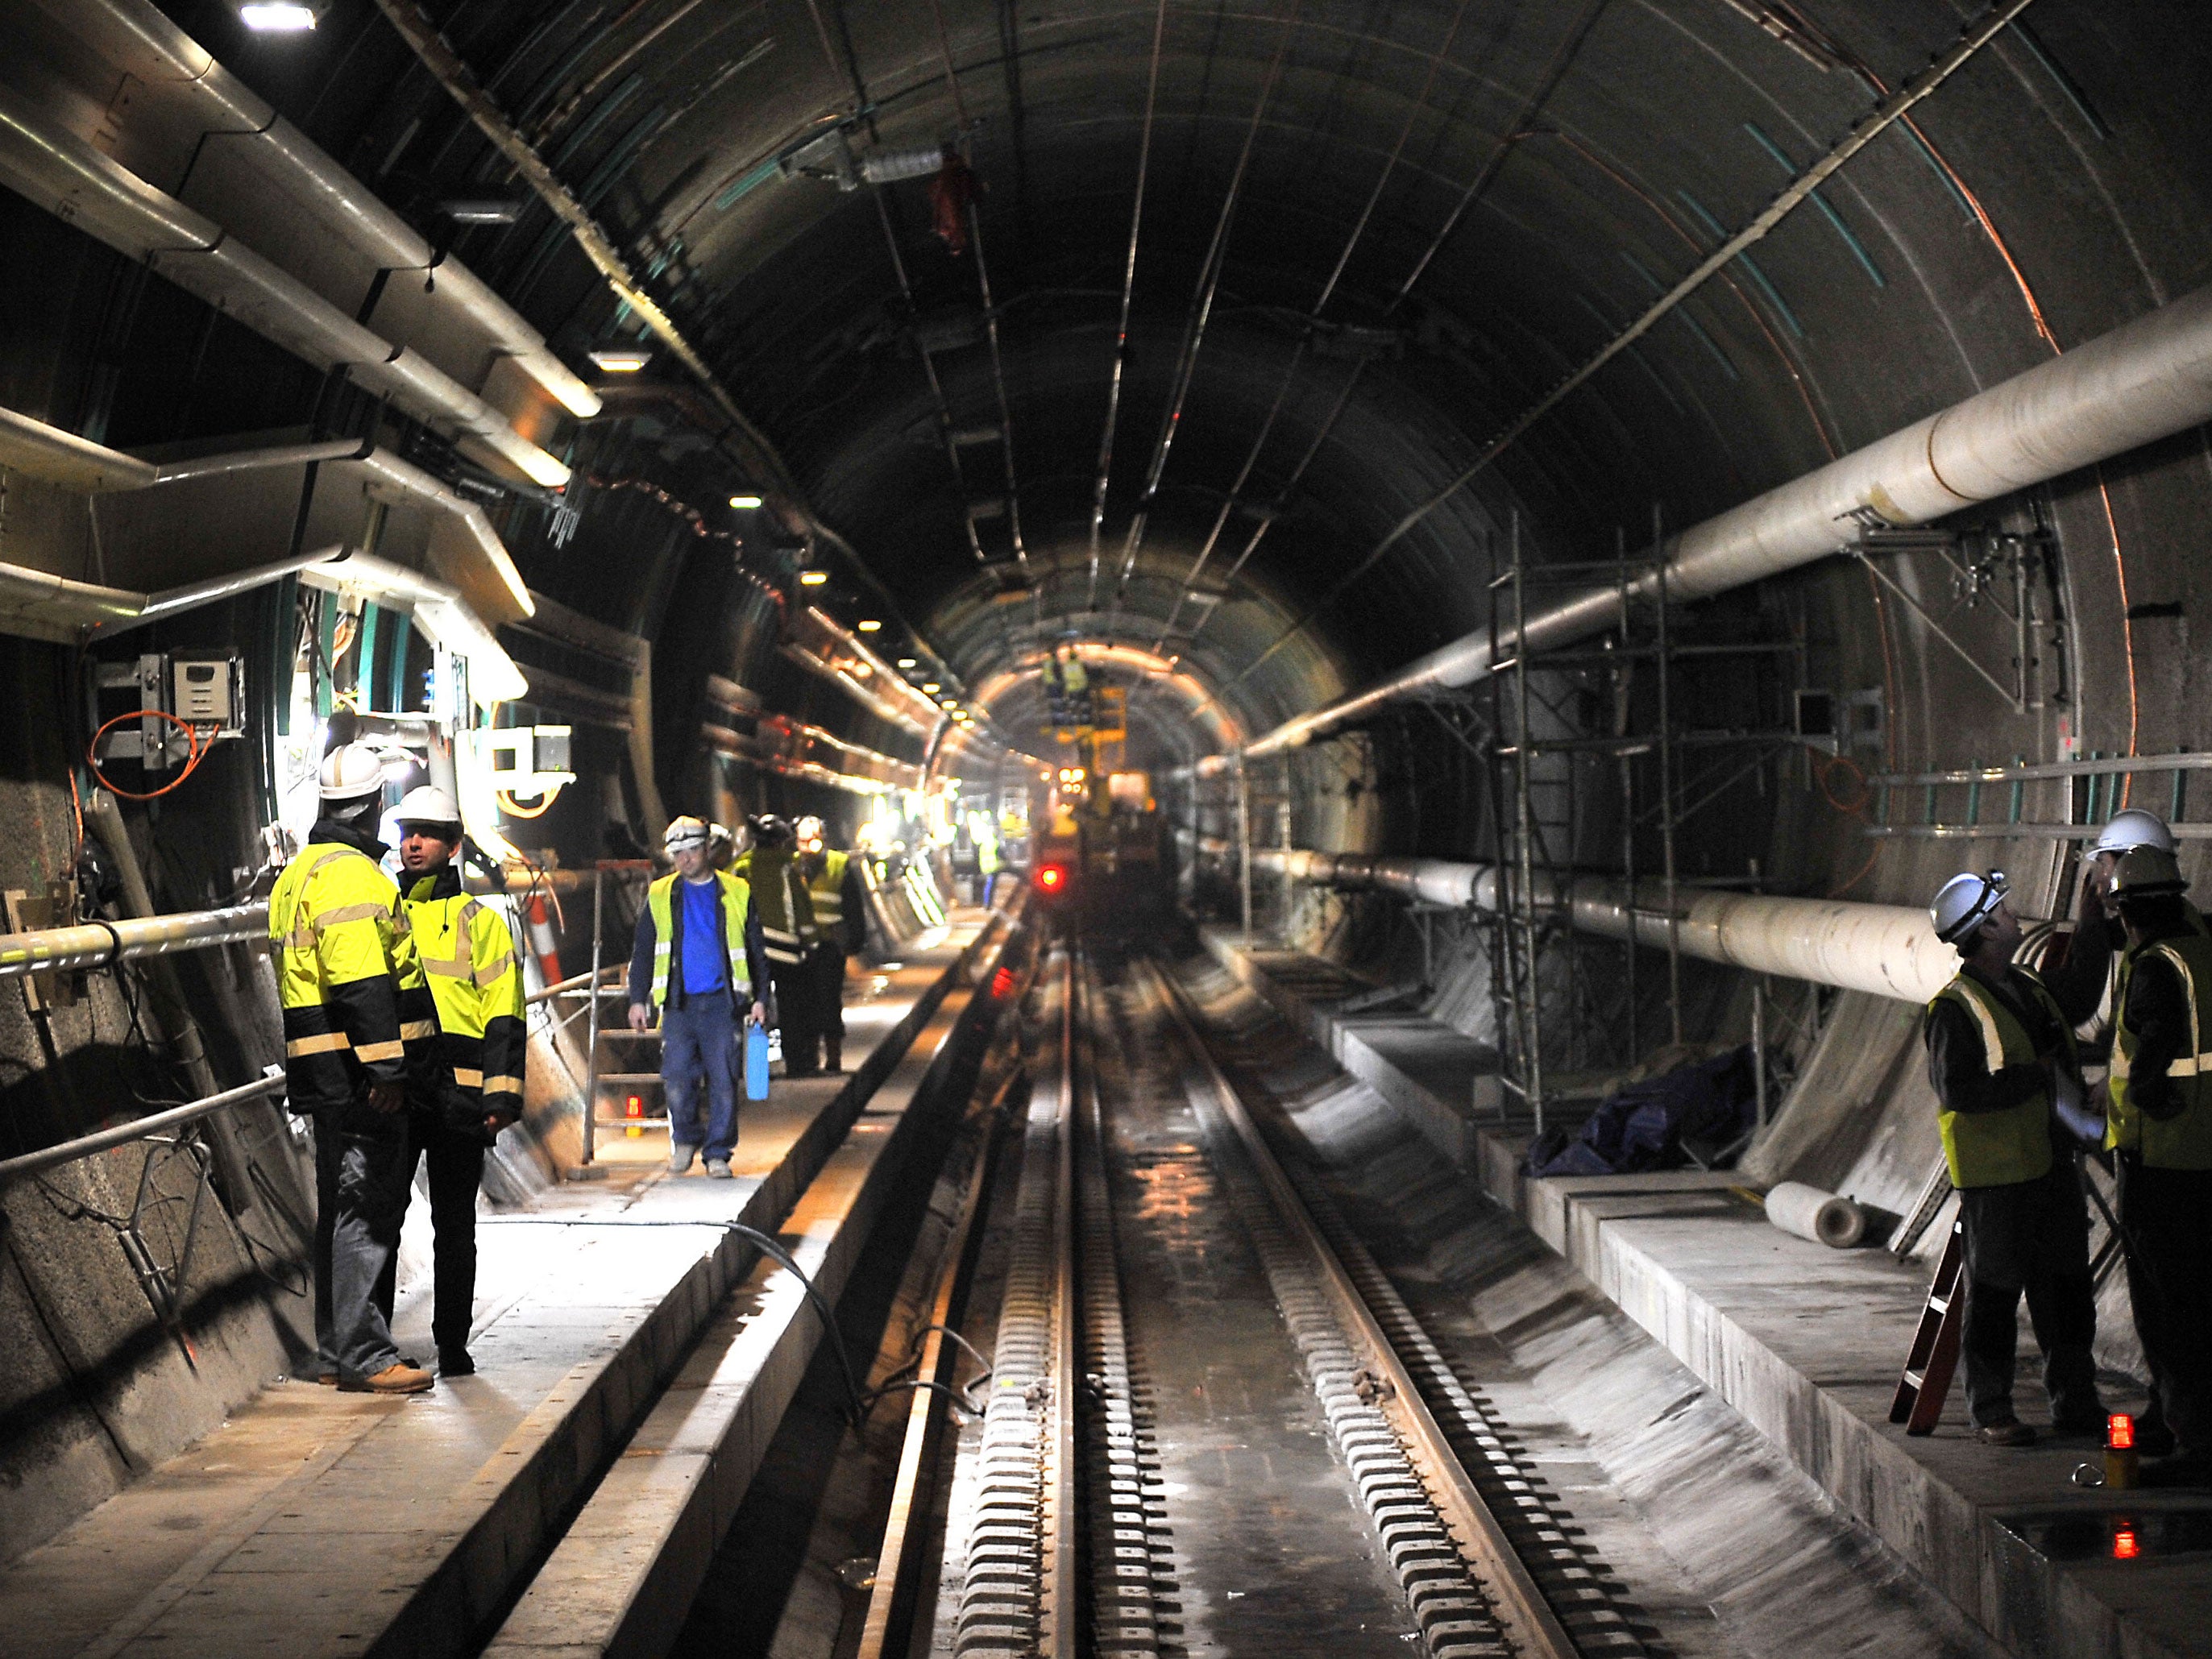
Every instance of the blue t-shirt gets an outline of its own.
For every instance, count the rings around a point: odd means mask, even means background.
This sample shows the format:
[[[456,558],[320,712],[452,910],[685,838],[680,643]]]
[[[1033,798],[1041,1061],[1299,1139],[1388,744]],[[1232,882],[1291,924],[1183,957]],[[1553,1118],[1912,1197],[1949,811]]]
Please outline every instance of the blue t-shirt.
[[[728,951],[721,936],[720,883],[712,880],[700,884],[680,879],[676,885],[683,906],[681,926],[683,988],[687,995],[701,995],[728,988]]]

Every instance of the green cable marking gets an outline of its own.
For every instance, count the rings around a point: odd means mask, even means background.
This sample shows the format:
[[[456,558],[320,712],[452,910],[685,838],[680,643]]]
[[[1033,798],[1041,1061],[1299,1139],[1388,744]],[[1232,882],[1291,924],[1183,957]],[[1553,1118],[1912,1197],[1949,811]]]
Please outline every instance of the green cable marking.
[[[1867,250],[1837,211],[1817,190],[1810,194],[1810,200],[1848,246],[1877,288],[1887,288],[1886,279]],[[1787,176],[1794,181],[1801,173],[1786,152],[1754,123],[1743,122],[1744,129],[1784,169]]]

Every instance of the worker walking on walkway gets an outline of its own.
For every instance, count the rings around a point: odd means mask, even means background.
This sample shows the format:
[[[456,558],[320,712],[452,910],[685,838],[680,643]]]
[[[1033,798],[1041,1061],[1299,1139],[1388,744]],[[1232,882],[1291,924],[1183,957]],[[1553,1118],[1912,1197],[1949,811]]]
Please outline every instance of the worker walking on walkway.
[[[428,993],[395,884],[379,866],[386,848],[375,838],[382,802],[383,760],[370,745],[351,743],[331,751],[321,767],[320,816],[270,894],[270,928],[284,1027],[289,1106],[313,1120],[318,1202],[314,1270],[319,1379],[353,1391],[407,1395],[432,1388],[433,1374],[401,1360],[378,1293],[398,1243],[410,1192],[406,1113],[410,1062],[422,1063],[434,1030]]]
[[[782,1043],[787,1077],[813,1076],[818,1068],[820,1035],[809,958],[818,936],[807,885],[796,866],[796,835],[790,822],[769,813],[750,821],[753,844],[733,862],[729,874],[749,885],[753,912],[758,917]]]
[[[2107,1086],[2106,1146],[2117,1156],[2119,1223],[2126,1248],[2130,1299],[2160,1415],[2175,1443],[2172,1455],[2146,1467],[2146,1486],[2212,1486],[2212,1076],[2206,1073],[2207,1038],[2212,1036],[2212,943],[2195,910],[2180,896],[2186,885],[2172,853],[2143,845],[2118,860],[2112,884],[2125,934],[2114,1006],[2114,1043]]]
[[[1966,1306],[1961,1340],[1971,1419],[1981,1441],[2002,1447],[2032,1445],[2036,1432],[2017,1417],[2013,1398],[2018,1306],[2024,1291],[2044,1364],[2054,1430],[2062,1433],[2100,1433],[2105,1421],[2091,1352],[2096,1324],[2085,1203],[2075,1152],[2052,1133],[2055,1095],[2081,1088],[2071,1018],[2037,975],[2013,962],[2022,935],[2001,872],[1957,876],[1939,892],[1930,912],[1938,938],[1960,950],[1962,970],[1929,1004],[1925,1034],[1942,1144],[1964,1222]]]
[[[659,1010],[663,1042],[661,1072],[670,1124],[672,1173],[683,1174],[703,1151],[708,1176],[727,1179],[736,1137],[739,1020],[759,1024],[767,1016],[761,994],[767,979],[760,923],[744,880],[712,867],[709,827],[696,817],[684,816],[669,824],[664,846],[678,868],[652,883],[638,918],[628,981],[629,1028],[644,1032]],[[699,1088],[706,1086],[706,1118],[701,1122]]]
[[[426,1160],[434,1237],[434,1302],[432,1328],[441,1376],[471,1375],[476,1369],[468,1350],[477,1273],[476,1206],[487,1151],[502,1129],[521,1118],[526,1046],[525,986],[512,932],[501,912],[464,893],[458,860],[464,834],[458,804],[442,790],[424,787],[410,792],[397,809],[404,912],[434,1006],[438,1030],[429,1062],[414,1079],[405,1168],[410,1183],[419,1161]]]
[[[859,862],[848,851],[827,848],[824,822],[818,817],[807,816],[796,823],[799,872],[807,889],[818,935],[811,960],[814,998],[814,1028],[819,1034],[823,1054],[823,1070],[832,1074],[841,1073],[844,1028],[842,1008],[848,957],[864,948],[866,936],[865,894]],[[784,1048],[787,1069],[792,1060],[793,1040],[787,1030]]]

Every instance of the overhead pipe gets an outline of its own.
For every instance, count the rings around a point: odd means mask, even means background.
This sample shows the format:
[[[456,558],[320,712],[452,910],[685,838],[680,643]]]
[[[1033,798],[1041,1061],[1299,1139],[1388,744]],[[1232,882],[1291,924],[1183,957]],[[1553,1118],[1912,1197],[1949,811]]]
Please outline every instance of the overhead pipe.
[[[2212,420],[2212,288],[2208,286],[1665,541],[1661,550],[1668,600],[1704,599],[1816,562],[1844,549],[1853,523],[1867,518],[1890,527],[1918,525],[2063,476]],[[1395,702],[1479,682],[1491,668],[1488,629],[1465,635],[1377,685],[1280,725],[1243,749],[1248,760],[1298,747]],[[1605,629],[1620,617],[1620,589],[1609,586],[1574,594],[1530,615],[1526,633],[1531,648],[1549,648]],[[1633,599],[1651,600],[1660,590],[1656,572],[1628,584]]]
[[[1565,915],[1578,931],[1665,950],[1673,933],[1683,955],[1762,973],[1918,1003],[1931,1000],[1959,971],[1956,951],[1936,939],[1925,910],[1911,907],[1705,890],[1680,892],[1671,916],[1653,883],[1638,883],[1633,903],[1626,881],[1602,875],[1559,877],[1539,872],[1530,895],[1539,912]],[[1496,866],[1255,846],[1249,849],[1252,868],[1306,884],[1354,891],[1380,890],[1435,904],[1497,914],[1503,907]],[[1237,845],[1217,837],[1201,837],[1198,850],[1210,857],[1237,857]]]
[[[188,100],[200,143],[218,138],[240,144],[258,171],[286,193],[303,198],[317,209],[316,220],[356,247],[381,270],[429,272],[434,280],[432,304],[457,314],[572,414],[586,419],[600,410],[599,396],[546,347],[544,337],[463,264],[438,249],[147,0],[35,0],[41,9],[112,66],[174,98]]]
[[[343,366],[366,390],[388,396],[411,416],[477,441],[534,483],[553,488],[567,483],[569,468],[516,432],[503,416],[417,352],[389,343],[279,267],[228,235],[222,227],[149,184],[4,88],[0,88],[0,181],[322,369]]]
[[[313,567],[346,557],[346,548],[333,544],[225,574],[149,593],[91,584],[14,565],[0,564],[0,631],[17,631],[60,642],[80,642],[96,635],[104,636],[224,599]]]
[[[406,602],[416,623],[431,642],[468,659],[471,697],[480,706],[526,699],[529,688],[526,678],[462,594],[450,585],[377,556],[355,552],[341,560],[303,567],[298,574],[303,584],[337,592],[356,592]]]

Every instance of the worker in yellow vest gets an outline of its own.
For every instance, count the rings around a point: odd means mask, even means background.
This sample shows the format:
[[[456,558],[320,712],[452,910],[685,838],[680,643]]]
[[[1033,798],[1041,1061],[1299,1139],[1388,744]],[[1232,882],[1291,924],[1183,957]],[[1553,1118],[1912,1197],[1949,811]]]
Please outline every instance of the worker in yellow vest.
[[[2127,1250],[2130,1302],[2164,1428],[2172,1436],[2172,1455],[2146,1466],[2143,1482],[2154,1486],[2212,1486],[2212,945],[2182,894],[2186,885],[2172,853],[2149,845],[2130,850],[2118,860],[2112,884],[2126,938],[2118,970],[2106,1143],[2117,1157],[2119,1221]]]
[[[651,883],[638,917],[628,980],[629,1027],[643,1032],[659,1010],[663,1039],[661,1073],[670,1124],[672,1174],[683,1175],[703,1151],[708,1176],[727,1180],[738,1129],[738,1023],[764,1020],[768,976],[762,931],[745,880],[713,868],[708,823],[688,814],[670,823],[663,844],[677,870]],[[699,1091],[703,1080],[707,1095],[704,1121],[701,1120]]]
[[[859,862],[850,853],[827,847],[825,825],[820,817],[808,816],[797,820],[798,870],[807,888],[818,933],[812,957],[815,1021],[823,1051],[823,1070],[833,1074],[842,1072],[842,1048],[844,1033],[842,1008],[847,959],[866,946],[866,896]],[[784,1049],[788,1066],[792,1050],[791,1038],[787,1035]]]
[[[410,1183],[419,1160],[426,1163],[434,1249],[433,1334],[441,1376],[471,1375],[476,1369],[468,1347],[477,1273],[476,1212],[486,1153],[501,1131],[521,1117],[527,1036],[524,979],[512,932],[501,911],[465,893],[458,860],[465,836],[458,803],[443,790],[425,786],[410,791],[393,813],[401,836],[402,902],[433,1002],[437,1024],[434,1063],[414,1078],[406,1169]]]
[[[433,1374],[401,1359],[378,1295],[398,1244],[409,1197],[407,1111],[410,1066],[424,1064],[434,1028],[429,997],[395,884],[380,866],[386,849],[377,838],[384,779],[382,757],[366,743],[334,749],[321,767],[320,812],[304,847],[279,875],[270,896],[270,935],[284,1026],[289,1106],[313,1120],[318,1200],[313,1263],[319,1381],[350,1391],[405,1395],[432,1388]]]
[[[806,884],[796,868],[796,838],[792,823],[775,814],[764,814],[748,822],[753,844],[733,861],[729,874],[749,887],[753,914],[758,918],[782,1047],[787,1077],[812,1076],[818,1071],[820,1040],[809,959],[818,936]]]
[[[2035,974],[2013,962],[2023,936],[2001,872],[1954,877],[1938,894],[1930,911],[1937,936],[1960,951],[1962,969],[1929,1005],[1924,1032],[1943,1147],[1964,1224],[1966,1307],[1961,1344],[1971,1421],[1984,1443],[2011,1447],[2033,1444],[2037,1432],[2018,1418],[2013,1398],[2018,1306],[2024,1291],[2044,1364],[2054,1431],[2068,1434],[2102,1433],[2105,1418],[2091,1353],[2096,1322],[2085,1201],[2074,1145],[2051,1126],[2059,1098],[2079,1099],[2081,1079],[2070,1018]]]

